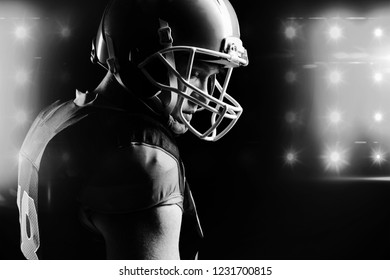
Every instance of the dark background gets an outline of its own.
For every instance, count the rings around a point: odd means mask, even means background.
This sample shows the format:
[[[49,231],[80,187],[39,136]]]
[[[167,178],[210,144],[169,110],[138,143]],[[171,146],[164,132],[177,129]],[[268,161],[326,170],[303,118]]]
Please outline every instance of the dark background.
[[[289,62],[278,56],[288,47],[283,40],[282,21],[289,16],[306,16],[328,7],[340,5],[351,7],[358,13],[366,11],[379,2],[365,1],[336,2],[324,1],[246,1],[232,0],[240,21],[243,41],[248,51],[250,63],[248,67],[234,71],[229,91],[242,105],[244,112],[238,123],[228,135],[216,143],[202,142],[190,134],[179,138],[188,179],[192,188],[205,235],[205,241],[200,254],[200,259],[390,259],[389,199],[390,191],[389,184],[384,181],[362,180],[338,180],[320,179],[319,171],[309,163],[295,168],[285,167],[282,157],[286,134],[281,125],[281,120],[286,102],[284,95],[283,72]],[[40,8],[40,16],[50,22],[56,17],[70,20],[72,33],[68,40],[40,39],[42,60],[37,78],[39,88],[39,109],[56,100],[73,98],[76,87],[83,91],[93,89],[105,73],[99,67],[91,64],[89,60],[91,40],[96,32],[106,1],[42,1],[27,2]],[[0,238],[1,242],[0,259],[20,259],[18,214],[11,191],[0,209]],[[309,146],[313,143],[307,131],[302,131],[300,136]],[[53,73],[64,73],[59,80]]]

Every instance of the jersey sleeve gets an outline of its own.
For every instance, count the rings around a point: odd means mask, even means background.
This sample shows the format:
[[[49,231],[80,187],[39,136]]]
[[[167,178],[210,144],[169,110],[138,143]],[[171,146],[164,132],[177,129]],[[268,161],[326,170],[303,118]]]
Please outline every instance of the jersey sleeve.
[[[184,188],[180,181],[180,167],[178,161],[168,152],[160,147],[144,143],[133,142],[128,146],[107,152],[107,155],[102,158],[96,168],[88,179],[80,194],[80,200],[83,206],[92,210],[109,213],[119,213],[132,212],[150,208],[155,206],[169,204],[177,204],[182,208]]]

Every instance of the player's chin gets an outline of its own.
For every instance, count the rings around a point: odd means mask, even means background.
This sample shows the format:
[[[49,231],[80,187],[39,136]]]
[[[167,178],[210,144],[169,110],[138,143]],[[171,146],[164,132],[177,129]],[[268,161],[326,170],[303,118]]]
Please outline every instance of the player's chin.
[[[189,123],[190,123],[193,116],[193,113],[189,113],[183,112],[183,114],[182,114],[185,120]],[[180,121],[183,123],[183,122],[181,119]]]
[[[177,133],[175,134],[180,135],[184,134],[189,130],[187,129],[189,128],[185,127],[183,128]]]
[[[183,122],[182,120],[178,119],[176,119],[172,118],[172,120],[169,125],[171,130],[175,133],[174,134],[178,135],[185,134],[183,133],[187,132],[188,128]]]
[[[175,126],[175,129],[174,127],[173,131],[176,135],[180,135],[185,134],[188,130],[188,128],[187,127],[183,125],[178,125],[180,126]]]

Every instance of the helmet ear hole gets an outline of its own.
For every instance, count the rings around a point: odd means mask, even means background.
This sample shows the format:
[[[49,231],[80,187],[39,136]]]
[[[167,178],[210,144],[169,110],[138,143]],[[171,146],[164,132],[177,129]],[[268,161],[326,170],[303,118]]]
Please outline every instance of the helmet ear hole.
[[[139,71],[138,67],[130,62],[124,63],[121,64],[120,72],[118,74],[121,80],[124,84],[127,89],[129,90],[139,98],[143,99],[147,99],[152,97],[156,95],[156,94],[160,89],[149,81],[141,71]]]
[[[148,61],[149,62],[145,64],[141,67],[144,72],[159,84],[167,85],[168,81],[167,70],[167,68],[163,63],[158,57],[154,57]]]

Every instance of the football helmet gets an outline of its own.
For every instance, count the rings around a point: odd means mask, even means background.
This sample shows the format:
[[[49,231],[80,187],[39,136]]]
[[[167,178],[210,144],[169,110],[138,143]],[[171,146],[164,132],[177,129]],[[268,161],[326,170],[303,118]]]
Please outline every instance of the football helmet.
[[[196,104],[198,109],[207,117],[202,117],[198,127],[191,123],[180,113],[180,121],[190,131],[203,140],[216,141],[225,135],[233,126],[241,115],[243,109],[235,99],[227,93],[227,89],[233,68],[248,65],[247,51],[243,46],[240,36],[239,23],[235,12],[228,0],[114,0],[107,7],[102,18],[97,35],[92,44],[91,59],[113,73],[120,84],[138,97],[146,104],[162,104],[158,96],[162,93],[168,94],[170,101],[165,104],[164,111],[170,114],[175,106],[182,106],[185,99]],[[190,79],[193,66],[195,61],[201,61],[214,64],[223,69],[222,73],[209,79],[207,90],[201,89],[191,84]],[[187,66],[181,68],[177,67],[179,61]]]

